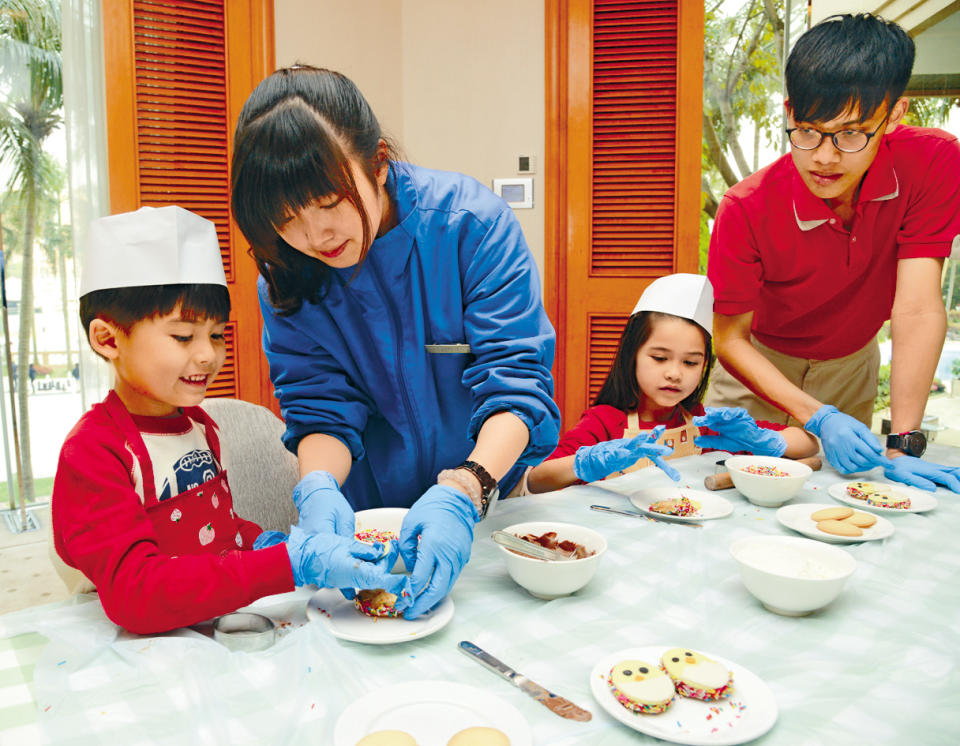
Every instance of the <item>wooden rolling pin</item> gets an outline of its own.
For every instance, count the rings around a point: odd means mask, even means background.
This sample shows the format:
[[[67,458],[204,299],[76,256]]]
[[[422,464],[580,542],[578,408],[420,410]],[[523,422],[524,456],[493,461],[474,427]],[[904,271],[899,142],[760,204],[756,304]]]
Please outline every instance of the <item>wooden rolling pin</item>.
[[[729,471],[706,476],[704,482],[705,489],[715,491],[734,487]],[[799,462],[808,465],[815,471],[821,470],[822,462],[818,456],[796,459]]]

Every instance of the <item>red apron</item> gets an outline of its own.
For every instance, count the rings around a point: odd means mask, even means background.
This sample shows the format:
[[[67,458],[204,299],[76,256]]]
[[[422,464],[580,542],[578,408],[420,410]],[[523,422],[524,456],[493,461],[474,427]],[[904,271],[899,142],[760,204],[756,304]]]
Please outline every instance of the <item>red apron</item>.
[[[245,548],[239,529],[241,521],[234,511],[225,470],[221,470],[217,476],[194,488],[162,501],[157,500],[152,463],[145,444],[132,417],[115,392],[111,391],[105,403],[107,410],[118,426],[133,453],[141,471],[144,507],[154,527],[159,548],[166,554],[183,555],[218,553]],[[190,407],[182,410],[188,418],[204,426],[207,443],[217,462],[221,463],[220,445],[213,420],[200,407]]]

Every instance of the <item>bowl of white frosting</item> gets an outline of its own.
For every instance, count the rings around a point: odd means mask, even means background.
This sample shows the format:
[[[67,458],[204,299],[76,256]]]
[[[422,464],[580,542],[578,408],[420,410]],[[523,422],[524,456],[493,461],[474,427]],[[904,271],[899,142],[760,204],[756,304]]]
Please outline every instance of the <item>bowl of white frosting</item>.
[[[847,552],[835,546],[810,539],[784,536],[756,535],[737,540],[730,547],[730,553],[739,566],[742,580],[748,591],[760,601],[765,608],[775,613],[790,616],[802,616],[823,608],[837,598],[856,567],[856,560]]]

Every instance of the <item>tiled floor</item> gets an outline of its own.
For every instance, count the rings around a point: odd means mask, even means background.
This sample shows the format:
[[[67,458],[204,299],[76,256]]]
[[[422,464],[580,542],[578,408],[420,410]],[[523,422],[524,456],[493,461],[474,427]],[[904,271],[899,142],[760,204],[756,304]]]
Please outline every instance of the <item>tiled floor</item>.
[[[21,533],[11,533],[5,520],[0,520],[0,614],[68,598],[70,594],[53,568],[48,556],[49,516],[49,505],[30,509],[31,513],[40,524],[40,529]]]

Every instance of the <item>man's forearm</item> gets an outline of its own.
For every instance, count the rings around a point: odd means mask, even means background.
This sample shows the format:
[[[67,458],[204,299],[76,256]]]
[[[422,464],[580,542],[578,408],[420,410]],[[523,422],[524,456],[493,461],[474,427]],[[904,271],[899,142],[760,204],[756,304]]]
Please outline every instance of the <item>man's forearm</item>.
[[[891,431],[896,433],[919,429],[942,348],[946,327],[946,320],[943,308],[923,314],[893,316],[891,320],[892,356],[890,391],[891,409]]]

